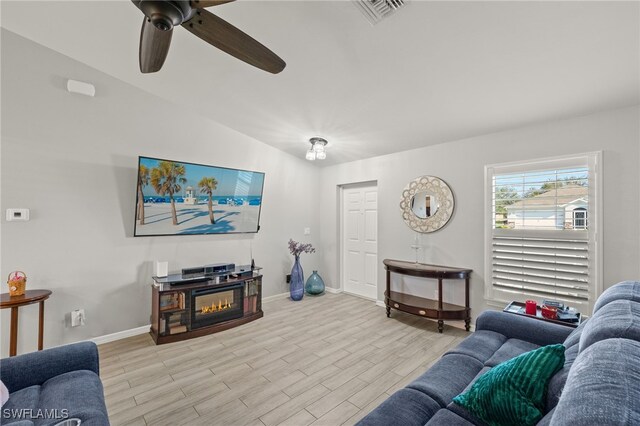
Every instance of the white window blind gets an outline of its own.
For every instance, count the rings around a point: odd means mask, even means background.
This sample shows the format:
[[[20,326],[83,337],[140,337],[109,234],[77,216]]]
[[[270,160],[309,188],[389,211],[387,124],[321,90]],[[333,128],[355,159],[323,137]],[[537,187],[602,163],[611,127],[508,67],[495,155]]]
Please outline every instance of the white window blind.
[[[487,273],[485,294],[488,300],[499,302],[552,299],[561,301],[586,313],[590,313],[592,303],[599,288],[596,240],[598,187],[596,170],[598,154],[586,154],[578,157],[555,159],[517,164],[487,166],[487,209],[489,218],[487,232],[486,267]]]

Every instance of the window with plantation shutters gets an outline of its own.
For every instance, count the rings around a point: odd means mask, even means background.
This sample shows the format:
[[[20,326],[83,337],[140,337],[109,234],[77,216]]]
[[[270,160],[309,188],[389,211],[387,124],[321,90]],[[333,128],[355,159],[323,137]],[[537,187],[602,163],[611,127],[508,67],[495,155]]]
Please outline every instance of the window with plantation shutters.
[[[541,301],[547,299],[558,300],[588,315],[601,286],[598,234],[600,189],[599,153],[591,153],[572,157],[555,158],[516,164],[512,163],[487,166],[485,170],[487,179],[486,264],[485,295],[488,300],[499,304],[530,299]]]

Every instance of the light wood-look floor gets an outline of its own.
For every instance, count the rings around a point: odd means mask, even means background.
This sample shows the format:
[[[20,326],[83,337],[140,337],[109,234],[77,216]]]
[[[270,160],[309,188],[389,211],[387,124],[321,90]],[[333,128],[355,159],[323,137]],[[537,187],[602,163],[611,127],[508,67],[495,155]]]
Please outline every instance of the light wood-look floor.
[[[264,426],[287,425],[293,426],[354,424],[394,392],[422,373],[447,350],[461,341],[468,333],[458,328],[445,325],[444,334],[438,334],[436,322],[393,311],[391,319],[386,318],[384,309],[369,301],[344,294],[326,294],[318,297],[307,297],[299,302],[281,299],[264,303],[265,318],[236,328],[205,337],[164,345],[156,346],[149,335],[136,336],[99,346],[102,377],[110,419],[113,425],[241,425]]]

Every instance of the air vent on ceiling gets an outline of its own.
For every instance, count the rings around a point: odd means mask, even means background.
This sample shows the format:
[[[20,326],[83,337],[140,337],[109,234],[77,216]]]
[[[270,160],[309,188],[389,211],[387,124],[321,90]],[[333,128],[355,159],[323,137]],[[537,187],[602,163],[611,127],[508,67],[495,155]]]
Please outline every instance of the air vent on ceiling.
[[[391,15],[399,9],[406,5],[406,0],[352,0],[354,2],[372,25],[374,25]]]

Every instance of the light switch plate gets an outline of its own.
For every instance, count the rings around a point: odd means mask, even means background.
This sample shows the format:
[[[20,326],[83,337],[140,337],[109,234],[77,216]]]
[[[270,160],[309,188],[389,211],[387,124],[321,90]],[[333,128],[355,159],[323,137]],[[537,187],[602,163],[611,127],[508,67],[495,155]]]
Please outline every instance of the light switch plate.
[[[309,227],[305,227],[307,228],[304,228],[304,235],[310,235],[311,233],[311,229]]]

